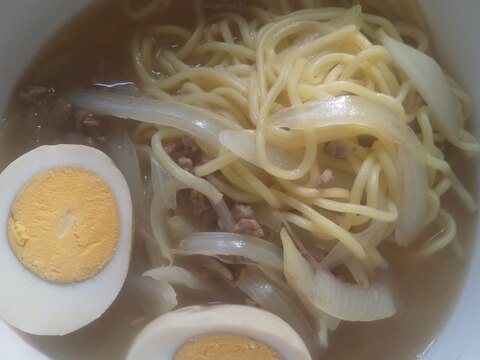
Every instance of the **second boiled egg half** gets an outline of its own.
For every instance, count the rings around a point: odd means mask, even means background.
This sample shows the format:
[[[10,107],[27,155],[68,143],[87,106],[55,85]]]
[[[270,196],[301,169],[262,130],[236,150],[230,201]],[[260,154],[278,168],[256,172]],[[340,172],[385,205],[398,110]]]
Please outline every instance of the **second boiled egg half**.
[[[123,176],[108,156],[99,150],[87,146],[62,144],[39,147],[23,155],[10,164],[0,175],[0,187],[3,191],[0,209],[0,290],[0,318],[12,326],[28,333],[40,335],[63,335],[78,329],[98,318],[112,303],[121,289],[127,274],[130,256],[132,233],[132,204],[128,186]]]
[[[216,305],[212,306],[193,306],[180,309],[161,316],[150,323],[138,334],[127,355],[127,360],[277,360],[311,360],[311,357],[303,341],[291,326],[274,314],[258,308],[241,305]]]

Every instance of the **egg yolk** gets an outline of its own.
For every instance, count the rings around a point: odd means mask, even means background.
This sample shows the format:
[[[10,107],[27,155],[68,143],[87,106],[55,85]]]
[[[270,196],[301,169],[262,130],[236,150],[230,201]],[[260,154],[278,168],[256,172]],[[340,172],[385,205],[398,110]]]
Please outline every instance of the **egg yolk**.
[[[234,334],[224,333],[214,333],[199,336],[191,339],[180,347],[175,354],[174,360],[281,360],[282,358],[277,351],[265,344],[256,340],[247,337]]]
[[[66,283],[82,281],[93,276],[103,269],[113,255],[117,246],[119,235],[119,213],[113,193],[105,181],[95,173],[79,167],[65,166],[47,170],[36,175],[20,190],[11,206],[7,226],[8,241],[13,252],[26,268],[39,277],[54,282]]]

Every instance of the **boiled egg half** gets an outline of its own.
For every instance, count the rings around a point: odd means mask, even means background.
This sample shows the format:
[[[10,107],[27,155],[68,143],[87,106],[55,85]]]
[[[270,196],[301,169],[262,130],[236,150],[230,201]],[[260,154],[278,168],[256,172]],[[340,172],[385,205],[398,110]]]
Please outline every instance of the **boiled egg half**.
[[[131,249],[132,231],[132,204],[128,186],[122,174],[107,155],[97,149],[81,145],[60,144],[39,147],[23,155],[10,164],[0,175],[0,187],[2,194],[0,209],[0,275],[0,318],[12,326],[28,333],[40,335],[63,335],[83,327],[99,317],[112,303],[121,289],[127,274]]]
[[[311,356],[299,335],[284,321],[277,316],[264,310],[253,307],[241,305],[215,305],[213,306],[193,306],[180,309],[163,315],[149,323],[137,336],[128,352],[127,360],[279,360],[310,360]]]

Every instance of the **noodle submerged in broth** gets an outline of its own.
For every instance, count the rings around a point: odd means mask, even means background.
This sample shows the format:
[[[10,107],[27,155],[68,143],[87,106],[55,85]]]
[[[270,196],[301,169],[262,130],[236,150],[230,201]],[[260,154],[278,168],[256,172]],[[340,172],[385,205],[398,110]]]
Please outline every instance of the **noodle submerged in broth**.
[[[405,283],[415,283],[413,271],[433,262],[440,268],[446,252],[457,261],[463,251],[456,232],[456,219],[444,197],[451,196],[469,212],[477,210],[475,202],[452,168],[451,155],[477,156],[480,146],[464,126],[471,115],[471,99],[433,60],[425,23],[415,3],[401,0],[396,10],[379,1],[340,2],[318,1],[192,1],[183,21],[157,21],[179,10],[173,1],[152,1],[142,5],[123,0],[122,15],[128,52],[121,52],[129,74],[120,85],[107,87],[96,80],[91,88],[75,80],[61,91],[61,99],[109,124],[109,131],[93,144],[110,154],[130,184],[136,215],[136,249],[124,294],[100,322],[111,323],[115,313],[133,309],[124,320],[122,337],[129,339],[146,320],[189,303],[248,303],[266,309],[287,321],[305,341],[314,358],[385,356],[386,352],[368,349],[372,342],[361,338],[348,355],[343,348],[354,340],[335,338],[336,331],[345,333],[346,326],[361,332],[365,322],[399,321],[408,310],[403,292],[422,289]],[[94,326],[67,343],[73,344],[97,330]]]

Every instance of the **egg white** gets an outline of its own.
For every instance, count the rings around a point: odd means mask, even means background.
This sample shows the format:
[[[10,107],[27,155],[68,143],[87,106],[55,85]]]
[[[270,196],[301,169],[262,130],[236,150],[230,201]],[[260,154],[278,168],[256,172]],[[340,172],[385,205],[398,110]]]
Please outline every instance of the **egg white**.
[[[261,342],[278,351],[284,360],[311,360],[311,356],[300,336],[283,320],[274,314],[258,308],[241,305],[216,305],[214,306],[191,306],[167,313],[157,318],[150,323],[139,333],[129,349],[127,360],[172,360],[179,347],[190,339],[197,336],[212,333],[228,333],[248,337]]]
[[[63,335],[83,327],[99,317],[113,302],[123,285],[127,274],[131,250],[132,228],[132,202],[128,186],[123,176],[109,157],[99,150],[87,146],[60,144],[62,145],[41,146],[23,155],[10,164],[0,175],[0,189],[2,196],[0,207],[0,225],[4,227],[0,234],[0,318],[10,325],[28,333],[40,335]],[[113,256],[103,269],[93,277],[81,282],[68,284],[56,283],[41,279],[27,269],[17,258],[10,248],[7,235],[7,221],[11,205],[20,189],[34,176],[43,171],[62,166],[81,167],[98,175],[108,184],[115,198],[119,214],[119,240]]]

